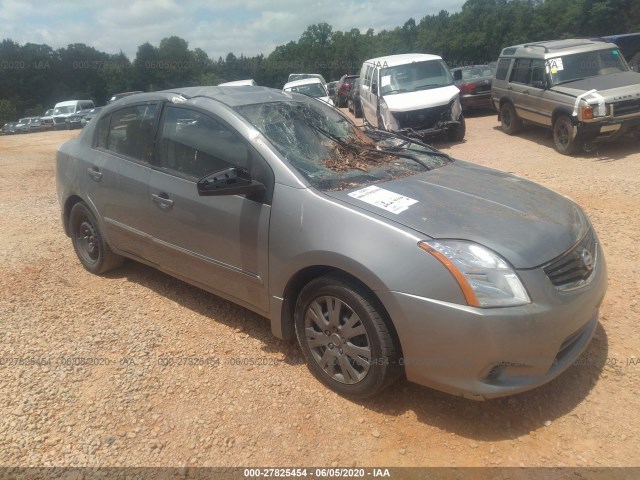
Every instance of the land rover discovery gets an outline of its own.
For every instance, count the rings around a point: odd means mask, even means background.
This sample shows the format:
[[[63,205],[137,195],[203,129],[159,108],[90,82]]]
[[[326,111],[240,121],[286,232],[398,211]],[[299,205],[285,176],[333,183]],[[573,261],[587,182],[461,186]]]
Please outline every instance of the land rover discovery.
[[[521,130],[525,121],[552,128],[555,149],[562,154],[570,155],[581,148],[590,149],[595,142],[610,141],[625,135],[640,136],[640,73],[632,72],[616,44],[602,40],[571,39],[567,40],[538,42],[508,47],[502,50],[492,85],[492,102],[497,111],[503,131],[511,135]]]

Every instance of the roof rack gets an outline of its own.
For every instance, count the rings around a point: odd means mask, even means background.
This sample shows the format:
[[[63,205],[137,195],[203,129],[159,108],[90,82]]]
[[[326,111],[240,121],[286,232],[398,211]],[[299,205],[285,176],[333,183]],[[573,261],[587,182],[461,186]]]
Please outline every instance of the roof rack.
[[[548,48],[544,45],[540,44],[536,44],[535,43],[531,44],[526,44],[522,46],[526,48],[531,47],[543,48],[546,54],[547,53],[549,52]]]

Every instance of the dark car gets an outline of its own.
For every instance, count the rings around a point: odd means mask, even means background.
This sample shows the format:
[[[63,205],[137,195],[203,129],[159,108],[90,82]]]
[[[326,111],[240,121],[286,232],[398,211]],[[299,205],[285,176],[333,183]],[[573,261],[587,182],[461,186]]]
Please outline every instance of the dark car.
[[[16,124],[16,122],[8,122],[10,123],[5,123],[1,130],[0,131],[2,135],[8,135],[15,134],[16,132],[15,128]]]
[[[340,79],[336,88],[336,90],[334,102],[337,107],[347,107],[347,99],[350,88],[354,81],[359,78],[359,75],[343,75]]]
[[[493,66],[489,65],[475,65],[462,67],[451,69],[456,86],[459,88],[461,105],[463,110],[478,109],[492,109],[491,94],[492,80],[495,70]]]
[[[66,118],[67,124],[67,129],[79,129],[84,126],[82,123],[83,119],[95,109],[84,109]]]
[[[88,123],[101,111],[103,107],[96,107],[96,108],[89,110],[89,111],[81,120],[81,127],[83,128]]]
[[[129,97],[107,106],[78,136],[62,145],[57,152],[56,180],[62,223],[82,266],[97,275],[119,266],[125,257],[143,262],[265,316],[275,336],[298,340],[311,372],[333,390],[354,397],[373,396],[405,373],[409,381],[478,400],[517,393],[546,383],[574,365],[598,328],[598,309],[606,291],[607,275],[603,250],[585,212],[572,200],[527,180],[449,157],[425,144],[391,132],[360,128],[337,109],[306,95],[252,86],[179,88]],[[173,321],[156,315],[156,322]]]
[[[638,72],[640,65],[640,33],[630,33],[624,34],[606,36],[601,38],[614,43],[619,47],[622,54],[627,61],[628,65],[635,71]]]
[[[347,104],[349,112],[353,113],[356,118],[362,118],[362,108],[360,96],[360,80],[361,79],[357,78],[350,88],[348,95]]]

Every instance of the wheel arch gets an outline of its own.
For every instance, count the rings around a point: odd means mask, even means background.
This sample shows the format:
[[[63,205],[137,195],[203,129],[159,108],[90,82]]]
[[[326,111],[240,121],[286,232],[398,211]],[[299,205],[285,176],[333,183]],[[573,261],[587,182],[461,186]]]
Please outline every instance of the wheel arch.
[[[561,116],[567,116],[575,126],[577,123],[573,115],[573,114],[574,113],[565,107],[557,107],[553,112],[551,118],[551,125],[553,126],[558,118]]]
[[[63,225],[64,231],[67,236],[71,236],[69,223],[70,215],[72,209],[74,205],[80,202],[85,202],[80,196],[74,194],[70,196],[65,200],[63,210]]]
[[[317,278],[328,275],[336,275],[342,277],[346,282],[350,283],[366,292],[369,296],[374,305],[386,322],[387,326],[397,345],[401,356],[402,351],[400,340],[392,320],[386,308],[374,290],[354,275],[342,269],[336,267],[325,265],[316,265],[303,268],[291,276],[284,289],[281,313],[279,319],[272,319],[272,322],[277,320],[281,321],[280,330],[284,339],[289,340],[295,338],[295,333],[294,318],[296,305],[301,291],[308,283]]]

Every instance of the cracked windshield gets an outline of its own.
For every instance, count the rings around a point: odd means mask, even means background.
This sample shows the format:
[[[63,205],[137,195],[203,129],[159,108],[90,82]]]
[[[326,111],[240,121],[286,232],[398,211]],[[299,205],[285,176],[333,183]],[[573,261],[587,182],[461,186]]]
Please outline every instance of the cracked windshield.
[[[315,100],[264,103],[236,107],[237,111],[261,132],[277,149],[283,157],[315,187],[321,190],[344,190],[387,181],[427,171],[444,165],[453,160],[447,155],[404,137],[384,132],[363,132],[343,115]]]

